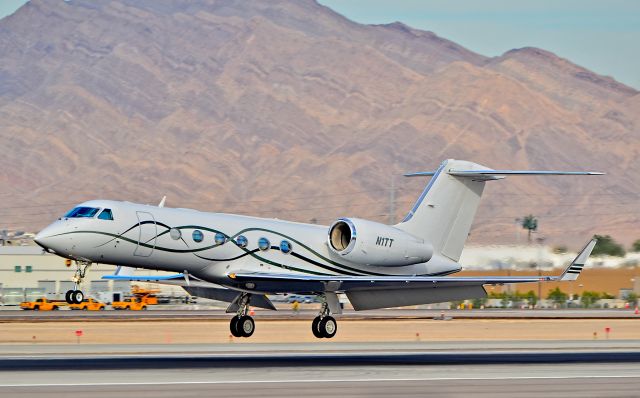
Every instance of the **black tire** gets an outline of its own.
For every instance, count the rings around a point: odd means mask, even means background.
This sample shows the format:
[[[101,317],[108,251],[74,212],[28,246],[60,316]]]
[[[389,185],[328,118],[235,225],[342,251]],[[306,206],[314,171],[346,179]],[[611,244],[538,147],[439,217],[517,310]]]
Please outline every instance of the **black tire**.
[[[82,310],[87,311],[88,310],[88,306],[84,306],[86,307],[82,308]]]
[[[65,295],[65,300],[67,303],[68,304],[72,304],[74,303],[72,297],[71,297],[74,291],[72,290],[68,290]]]
[[[39,306],[34,306],[33,310],[35,311],[39,311]]]
[[[148,307],[144,306],[140,309],[143,310],[147,310],[147,308]]]
[[[103,306],[101,307],[99,307],[99,309],[100,311],[104,311],[105,309],[105,307]]]
[[[334,337],[337,331],[337,323],[334,318],[330,316],[325,316],[320,322],[319,326],[319,330],[325,338],[330,338]]]
[[[72,299],[74,304],[81,304],[84,299],[84,295],[82,291],[80,290],[74,290],[71,296]]]
[[[53,309],[54,310],[59,310],[59,307],[58,306],[54,306]]]
[[[237,327],[238,333],[242,335],[242,337],[250,337],[254,333],[255,329],[255,323],[252,317],[246,315],[239,318],[237,322]]]
[[[240,317],[234,316],[230,321],[230,330],[231,334],[235,337],[242,337],[242,335],[243,334],[239,333],[237,326],[239,318]]]
[[[313,334],[316,338],[324,338],[324,335],[320,332],[319,327],[320,321],[321,323],[321,319],[319,316],[315,318],[314,319],[311,326],[311,327]]]

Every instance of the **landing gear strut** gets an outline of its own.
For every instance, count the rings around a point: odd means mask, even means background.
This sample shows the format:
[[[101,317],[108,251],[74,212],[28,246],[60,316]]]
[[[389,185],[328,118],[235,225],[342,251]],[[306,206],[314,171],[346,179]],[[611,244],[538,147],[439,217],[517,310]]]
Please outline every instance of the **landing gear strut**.
[[[84,297],[83,291],[79,290],[79,286],[82,282],[85,277],[88,270],[91,265],[91,262],[81,261],[76,261],[76,269],[75,273],[73,277],[74,289],[67,291],[65,295],[65,301],[69,304],[79,304],[83,301]]]
[[[320,338],[330,338],[334,337],[337,331],[337,323],[335,319],[330,315],[330,311],[329,306],[325,297],[322,297],[323,300],[321,308],[318,316],[313,320],[312,325],[312,331],[315,337]]]
[[[239,308],[236,315],[230,320],[230,332],[235,337],[249,337],[255,332],[255,322],[248,314],[250,299],[250,294],[246,293],[243,293],[238,301]]]

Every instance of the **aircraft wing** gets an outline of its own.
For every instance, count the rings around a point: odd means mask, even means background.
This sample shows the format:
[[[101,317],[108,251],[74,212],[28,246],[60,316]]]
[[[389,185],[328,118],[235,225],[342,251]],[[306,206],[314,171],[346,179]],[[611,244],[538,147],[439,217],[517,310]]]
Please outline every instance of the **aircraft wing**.
[[[336,275],[324,276],[300,274],[278,274],[246,272],[248,273],[237,272],[228,274],[231,283],[239,288],[250,286],[258,291],[274,293],[298,293],[345,292],[356,310],[431,303],[462,299],[486,297],[485,285],[501,285],[506,284],[576,280],[597,241],[593,238],[581,251],[560,276],[465,276],[461,277],[441,276],[352,276]]]
[[[141,281],[144,282],[158,282],[174,280],[185,280],[185,274],[179,273],[178,274],[166,275],[144,275],[140,276],[132,275],[119,275],[115,274],[111,275],[104,275],[101,279],[114,280]]]
[[[104,275],[101,279],[112,280],[125,280],[135,282],[154,282],[167,285],[180,286],[192,296],[202,297],[231,303],[227,311],[230,312],[235,312],[237,306],[236,302],[240,293],[222,286],[195,278],[187,273],[180,273],[168,275],[141,275],[119,274],[119,268],[114,275]],[[251,302],[252,306],[273,310],[277,310],[271,302],[265,295],[255,295]]]
[[[227,274],[231,281],[237,283],[256,283],[255,289],[261,291],[279,290],[278,285],[282,285],[282,292],[297,292],[290,290],[293,288],[307,292],[320,291],[346,291],[354,289],[382,289],[412,287],[449,287],[482,285],[500,285],[504,284],[576,280],[582,270],[587,259],[596,243],[596,239],[592,239],[579,253],[573,261],[560,276],[464,276],[460,277],[450,276],[360,276],[332,275],[324,276],[301,274],[281,274],[248,272],[244,273],[239,272]]]

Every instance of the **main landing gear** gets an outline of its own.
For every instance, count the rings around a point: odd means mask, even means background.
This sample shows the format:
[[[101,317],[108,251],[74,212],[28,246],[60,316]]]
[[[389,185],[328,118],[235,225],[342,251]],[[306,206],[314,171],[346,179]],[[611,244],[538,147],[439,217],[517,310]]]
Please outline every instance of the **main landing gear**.
[[[250,296],[248,293],[243,293],[238,302],[239,308],[236,316],[233,317],[230,322],[230,332],[235,337],[249,337],[255,332],[255,323],[252,317],[248,315]]]
[[[312,325],[312,331],[315,337],[320,338],[330,338],[334,337],[337,331],[337,323],[335,319],[330,315],[330,311],[329,306],[326,300],[324,298],[320,311],[319,315],[313,320]]]
[[[83,291],[79,290],[79,286],[82,282],[91,264],[90,262],[80,261],[76,261],[76,270],[73,279],[74,285],[74,289],[67,291],[65,295],[65,301],[69,304],[80,304],[84,300],[84,296]]]

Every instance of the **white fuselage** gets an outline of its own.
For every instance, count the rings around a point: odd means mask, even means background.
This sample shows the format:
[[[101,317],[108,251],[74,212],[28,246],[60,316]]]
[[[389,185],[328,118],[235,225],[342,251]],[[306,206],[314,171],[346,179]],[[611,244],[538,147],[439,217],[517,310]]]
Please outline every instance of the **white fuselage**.
[[[95,200],[78,205],[101,209],[111,209],[114,219],[101,219],[96,217],[76,218],[62,217],[39,233],[36,240],[40,245],[64,257],[92,262],[166,271],[187,272],[203,280],[224,285],[229,281],[228,274],[235,272],[252,272],[281,274],[332,275],[369,275],[373,276],[390,275],[446,275],[460,270],[460,264],[436,255],[428,261],[411,265],[390,267],[361,264],[350,262],[330,250],[327,243],[328,226],[322,226],[228,214],[200,212],[195,210],[160,207],[115,201]],[[266,238],[269,243],[266,250],[261,250],[258,245],[261,238]],[[247,244],[243,246],[240,236],[245,237]],[[285,250],[280,249],[282,241],[286,241],[285,246]]]

